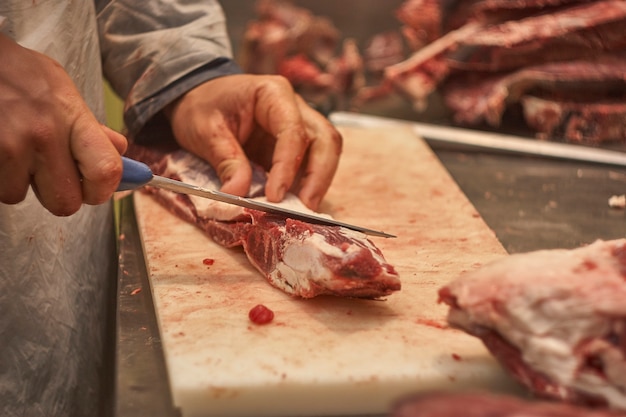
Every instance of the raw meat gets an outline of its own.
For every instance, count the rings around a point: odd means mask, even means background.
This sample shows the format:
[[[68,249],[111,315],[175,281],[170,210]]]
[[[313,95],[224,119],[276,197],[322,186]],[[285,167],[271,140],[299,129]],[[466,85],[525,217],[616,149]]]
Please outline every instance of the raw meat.
[[[587,2],[589,0],[488,0],[465,0],[449,19],[451,23],[468,19],[478,19],[493,23],[502,22],[507,20],[518,19],[549,11],[556,10],[558,6]]]
[[[326,65],[333,55],[340,38],[339,32],[327,18],[313,15],[310,11],[296,6],[287,1],[275,0],[259,0],[256,6],[258,19],[248,23],[244,36],[244,42],[242,46],[242,53],[239,59],[244,69],[248,72],[262,74],[275,74],[281,61],[287,57],[302,54],[318,65]]]
[[[535,130],[540,138],[562,137],[571,143],[598,144],[609,140],[613,141],[617,140],[626,141],[626,93],[621,100],[573,101],[527,96],[522,97],[521,102],[526,123]]]
[[[145,187],[161,204],[186,221],[195,224],[216,242],[226,247],[242,247],[252,265],[260,271],[272,285],[291,295],[309,298],[324,294],[346,297],[379,298],[389,295],[401,288],[399,277],[393,266],[388,263],[379,249],[364,234],[340,227],[316,225],[264,213],[199,197],[183,195],[149,187]],[[219,181],[211,165],[183,150],[167,151],[132,145],[127,153],[130,157],[147,163],[156,175],[166,176],[209,189],[219,189]],[[255,166],[253,183],[248,197],[264,200],[265,173],[260,167]],[[293,210],[310,211],[291,193],[282,204]]]
[[[254,323],[261,325],[270,323],[274,318],[274,312],[263,305],[259,304],[254,307],[250,310],[248,315],[250,320]]]
[[[329,90],[333,87],[334,79],[332,75],[325,73],[313,62],[303,54],[299,54],[290,57],[286,57],[277,64],[277,73],[287,78],[295,89],[306,88],[316,90]]]
[[[448,321],[453,327],[459,328],[481,339],[488,349],[513,376],[538,396],[561,400],[567,402],[626,410],[626,265],[626,239],[609,241],[597,241],[584,247],[570,250],[546,250],[508,256],[474,271],[466,273],[439,291],[440,300],[450,306]]]
[[[473,23],[468,24],[439,38],[421,49],[404,61],[386,68],[384,74],[386,83],[390,84],[399,92],[412,102],[414,108],[418,111],[426,110],[428,97],[436,91],[442,81],[448,77],[451,69],[446,55],[449,50],[459,44],[461,40],[481,29],[482,25]]]
[[[626,1],[607,1],[578,6],[552,13],[490,26],[471,22],[434,40],[405,61],[388,68],[385,74],[388,81],[412,100],[416,109],[423,110],[425,101],[453,71],[499,71],[516,69],[528,65],[536,65],[540,63],[598,56],[608,50],[618,50],[626,47],[626,37],[622,29],[626,23]]]
[[[449,32],[462,26],[471,21],[493,24],[502,22],[507,20],[520,19],[564,5],[586,2],[585,0],[452,0],[406,0],[395,12],[397,19],[405,25],[400,29],[407,37],[409,44],[422,47]]]
[[[626,56],[605,55],[594,59],[576,60],[528,66],[513,72],[495,75],[480,73],[463,74],[449,81],[442,89],[446,105],[452,110],[455,122],[463,124],[477,124],[486,120],[491,126],[499,126],[504,112],[508,104],[519,102],[523,95],[536,92],[550,93],[553,97],[565,97],[569,96],[573,99],[584,97],[586,102],[591,102],[590,98],[601,98],[618,95],[626,95]],[[560,123],[545,129],[540,123],[536,128],[551,134]]]
[[[431,0],[407,0],[398,11],[398,18],[412,30],[428,41],[405,60],[386,69],[382,86],[356,95],[357,104],[388,94],[392,89],[406,97],[419,113],[428,110],[435,93],[440,93],[455,123],[469,125],[480,125],[484,122],[496,127],[500,125],[504,111],[514,106],[523,110],[525,124],[536,132],[538,137],[592,144],[609,141],[624,141],[624,113],[622,104],[626,96],[624,51],[626,47],[626,1],[534,0],[454,0],[442,2]]]
[[[377,34],[371,37],[365,47],[363,60],[368,71],[377,75],[382,73],[386,67],[393,65],[402,61],[405,57],[403,40],[400,34],[394,31],[388,31],[383,33]]]
[[[442,2],[439,0],[406,0],[395,12],[396,18],[405,25],[402,32],[408,40],[413,49],[416,50],[435,40],[443,35],[444,27],[444,16],[445,10],[442,9]]]
[[[597,1],[518,20],[513,20],[491,26],[470,35],[461,41],[456,49],[449,54],[450,65],[461,68],[469,68],[476,70],[498,71],[518,68],[526,65],[596,56],[607,51],[618,51],[626,47],[626,38],[623,29],[626,24],[626,2],[620,1]]]
[[[396,403],[389,417],[625,417],[624,413],[615,410],[601,409],[592,409],[559,402],[535,401],[525,400],[520,398],[484,392],[455,393],[435,392],[429,392],[406,397]]]
[[[350,97],[365,85],[365,66],[358,47],[354,39],[346,38],[342,40],[339,31],[328,18],[316,15],[306,9],[296,6],[289,1],[271,0],[258,0],[257,5],[257,19],[248,23],[239,60],[246,72],[262,74],[280,74],[290,81],[296,91],[311,105],[324,113],[339,109],[344,110],[348,108]],[[380,58],[379,54],[374,59]]]

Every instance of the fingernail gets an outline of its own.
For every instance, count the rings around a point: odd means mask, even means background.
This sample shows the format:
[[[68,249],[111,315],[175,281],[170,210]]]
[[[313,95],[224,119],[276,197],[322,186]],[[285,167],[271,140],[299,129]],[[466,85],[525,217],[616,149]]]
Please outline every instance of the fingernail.
[[[317,195],[314,195],[310,196],[304,200],[306,205],[312,210],[316,211],[318,208],[321,200],[319,196]]]
[[[287,189],[287,188],[284,184],[280,186],[277,191],[277,199],[278,201],[282,201],[284,199]]]

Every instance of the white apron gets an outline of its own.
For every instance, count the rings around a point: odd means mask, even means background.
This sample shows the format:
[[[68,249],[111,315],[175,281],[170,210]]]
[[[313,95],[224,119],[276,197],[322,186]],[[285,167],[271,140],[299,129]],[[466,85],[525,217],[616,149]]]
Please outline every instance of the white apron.
[[[112,208],[110,203],[95,207],[83,206],[76,215],[64,218],[52,216],[29,191],[26,201],[16,205],[0,204],[0,416],[97,416],[106,409],[102,401],[103,386],[103,351],[105,347],[105,324],[113,307],[116,265]],[[0,30],[26,47],[40,51],[59,61],[70,75],[100,121],[104,121],[104,114],[101,69],[93,2],[88,0],[0,0],[0,19],[5,18]]]

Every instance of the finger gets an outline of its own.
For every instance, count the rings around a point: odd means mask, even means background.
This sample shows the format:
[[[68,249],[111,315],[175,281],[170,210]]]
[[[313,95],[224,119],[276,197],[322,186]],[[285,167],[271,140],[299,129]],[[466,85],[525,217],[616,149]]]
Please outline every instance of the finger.
[[[78,211],[83,201],[79,173],[74,161],[69,152],[52,148],[44,152],[36,155],[34,163],[35,169],[32,175],[32,187],[40,202],[45,207],[53,214],[59,216],[68,216]]]
[[[310,142],[310,138],[306,134],[295,94],[288,81],[281,77],[272,77],[270,82],[266,82],[259,88],[255,112],[255,117],[259,125],[274,137],[276,141],[274,153],[266,187],[266,195],[269,201],[277,202],[282,200],[286,192],[292,185]]]
[[[298,188],[298,195],[301,201],[312,210],[317,210],[322,199],[330,187],[338,166],[341,153],[343,140],[341,135],[326,118],[308,106],[304,101],[300,100],[300,107],[308,128],[307,133],[313,138],[310,147],[307,159],[302,170],[302,174]]]
[[[30,180],[29,163],[24,160],[24,156],[17,158],[18,153],[14,152],[4,147],[0,155],[0,178],[5,179],[0,182],[0,202],[7,204],[16,204],[24,200],[30,184]]]
[[[101,128],[118,152],[122,155],[126,152],[128,146],[128,142],[125,136],[118,132],[112,129],[105,125],[101,125]]]
[[[228,127],[221,118],[209,117],[204,116],[204,122],[197,126],[194,131],[179,132],[177,139],[181,146],[209,162],[216,172],[222,184],[221,191],[227,193],[241,196],[245,196],[250,188],[252,177],[252,170],[249,162],[241,146]]]
[[[70,134],[70,145],[72,154],[76,161],[82,182],[82,197],[85,204],[100,204],[108,200],[116,190],[121,178],[123,169],[120,153],[114,142],[109,139],[109,135],[103,130],[102,125],[97,122],[90,113],[86,113],[76,119]]]

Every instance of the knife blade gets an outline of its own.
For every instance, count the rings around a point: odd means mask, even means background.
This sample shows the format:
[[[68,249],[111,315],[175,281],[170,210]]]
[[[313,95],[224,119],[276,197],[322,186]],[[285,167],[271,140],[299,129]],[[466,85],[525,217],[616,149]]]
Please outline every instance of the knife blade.
[[[193,195],[264,212],[310,223],[322,225],[340,226],[372,236],[392,238],[397,236],[383,232],[315,215],[294,210],[244,197],[233,195],[216,190],[212,190],[153,174],[149,166],[141,162],[122,156],[123,168],[123,175],[117,191],[132,190],[146,185],[165,189],[179,193]]]

